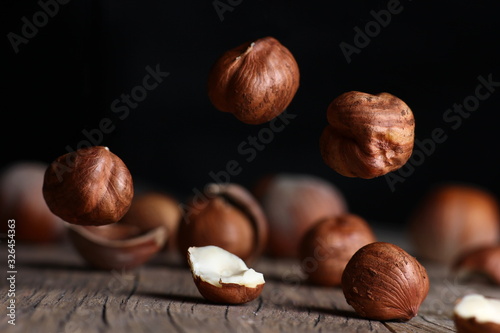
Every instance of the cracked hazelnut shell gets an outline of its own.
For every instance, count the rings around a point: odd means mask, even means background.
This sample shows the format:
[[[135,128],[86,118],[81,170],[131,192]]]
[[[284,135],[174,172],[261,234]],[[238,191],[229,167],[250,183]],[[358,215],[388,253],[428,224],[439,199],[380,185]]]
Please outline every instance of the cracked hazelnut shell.
[[[208,95],[211,102],[218,110],[231,113],[242,122],[249,124],[261,124],[271,120],[283,112],[291,102],[299,86],[299,69],[296,61],[291,52],[277,40],[272,37],[265,37],[251,42],[247,42],[225,52],[214,64],[209,72],[208,83]]]
[[[416,316],[421,304],[425,299],[429,291],[430,283],[426,270],[417,260],[401,248],[393,244],[385,242],[373,242],[359,249],[351,258],[346,266],[342,276],[342,289],[347,302],[361,316],[368,319],[384,321],[390,320],[397,321],[407,321]]]
[[[134,226],[117,223],[99,226],[84,226],[67,223],[68,234],[71,243],[84,260],[90,265],[96,268],[107,270],[129,270],[140,266],[147,262],[158,252],[163,248],[168,237],[167,229],[163,226],[158,226],[146,231]]]
[[[260,205],[250,192],[240,185],[232,183],[228,184],[213,184],[206,185],[203,198],[197,197],[190,198],[185,208],[179,227],[177,240],[179,252],[183,255],[191,247],[199,247],[212,245],[220,247],[232,253],[248,263],[253,261],[262,254],[267,243],[268,231],[267,219]]]
[[[80,225],[102,225],[114,223],[120,220],[130,207],[134,191],[132,177],[127,167],[121,159],[106,147],[100,146],[94,146],[80,149],[75,152],[65,154],[59,157],[50,164],[45,173],[43,187],[43,196],[48,206],[53,213],[69,223]]]
[[[374,95],[357,91],[351,91],[342,94],[332,101],[327,110],[327,116],[328,124],[320,137],[320,152],[325,163],[335,171],[347,177],[357,177],[367,179],[375,178],[396,170],[403,166],[411,156],[413,150],[415,122],[413,112],[406,103],[394,95],[385,92]]]
[[[302,270],[306,275],[308,281],[316,285],[331,286],[337,286],[341,285],[342,274],[346,265],[354,253],[363,246],[376,241],[376,237],[370,225],[362,217],[352,214],[345,214],[336,217],[332,217],[322,220],[308,230],[301,241],[300,252],[300,257]]]

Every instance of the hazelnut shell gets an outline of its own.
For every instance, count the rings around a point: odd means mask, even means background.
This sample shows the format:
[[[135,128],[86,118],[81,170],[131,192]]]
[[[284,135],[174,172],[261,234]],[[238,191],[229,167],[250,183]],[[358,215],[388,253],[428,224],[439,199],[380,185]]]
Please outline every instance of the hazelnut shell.
[[[130,207],[134,191],[131,174],[123,161],[106,147],[95,146],[80,149],[75,152],[65,154],[57,158],[47,169],[44,176],[43,195],[48,206],[53,213],[69,223],[80,225],[102,225],[114,223],[121,219]]]
[[[69,237],[72,244],[79,254],[93,267],[106,270],[113,270],[132,269],[142,265],[147,262],[158,252],[162,249],[167,239],[167,229],[163,226],[156,227],[144,233],[134,226],[115,224],[100,226],[80,226],[67,223]]]
[[[329,124],[324,130],[320,139],[320,150],[323,159],[328,166],[344,176],[369,179],[381,176],[398,169],[406,163],[413,151],[415,122],[413,114],[407,104],[397,97],[385,92],[374,95],[357,91],[352,91],[341,94],[330,103],[327,112],[327,119]]]
[[[397,321],[407,321],[416,316],[420,306],[427,296],[430,287],[428,275],[424,267],[414,258],[401,248],[393,244],[384,242],[375,242],[364,246],[357,251],[348,262],[342,276],[342,287],[347,303],[353,307],[357,314],[368,319],[384,321],[390,320]]]
[[[193,279],[200,293],[206,299],[216,303],[231,304],[241,304],[249,302],[257,298],[261,293],[264,287],[264,284],[257,285],[255,288],[247,287],[246,286],[233,283],[221,283],[222,287],[215,286],[203,280],[199,277],[194,276]]]
[[[211,102],[218,110],[231,113],[242,122],[249,124],[261,124],[271,120],[283,112],[292,100],[299,86],[299,69],[295,59],[289,50],[273,37],[265,37],[251,42],[247,42],[226,52],[215,62],[210,71],[208,79],[208,95]]]

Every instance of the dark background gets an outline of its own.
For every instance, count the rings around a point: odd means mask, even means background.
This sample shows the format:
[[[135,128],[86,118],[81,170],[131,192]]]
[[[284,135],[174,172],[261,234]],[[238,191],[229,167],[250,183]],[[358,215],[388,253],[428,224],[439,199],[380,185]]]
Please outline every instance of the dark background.
[[[244,0],[224,13],[222,22],[211,1],[101,1],[73,0],[59,7],[58,13],[15,53],[7,37],[8,32],[21,33],[24,15],[32,22],[33,15],[42,9],[36,1],[2,1],[1,19],[2,27],[1,97],[2,109],[2,150],[0,167],[19,160],[40,160],[48,163],[66,152],[67,145],[74,149],[86,139],[81,131],[97,129],[102,118],[111,118],[116,130],[103,136],[101,142],[124,160],[138,185],[152,186],[176,194],[182,200],[211,181],[209,173],[224,170],[228,161],[237,159],[243,170],[230,180],[250,187],[263,175],[274,172],[312,173],[332,182],[344,192],[352,211],[381,224],[401,226],[424,193],[437,182],[456,181],[477,184],[499,196],[498,122],[500,87],[454,130],[442,119],[445,111],[474,93],[480,75],[500,81],[499,12],[493,1],[442,1],[438,4],[421,1],[401,0],[402,12],[391,17],[391,21],[348,64],[339,46],[341,42],[353,44],[355,26],[363,29],[373,18],[370,12],[387,9],[388,1],[356,1],[326,5],[319,2]],[[387,91],[403,99],[413,111],[416,119],[416,138],[422,140],[429,139],[434,128],[443,128],[448,138],[392,192],[384,177],[370,180],[345,178],[324,165],[319,152],[318,139],[326,123],[326,108],[333,98],[350,89],[374,93]],[[238,145],[270,125],[245,125],[231,115],[217,111],[209,102],[206,92],[206,81],[209,68],[221,53],[244,42],[265,36],[274,36],[294,54],[301,70],[300,87],[287,112],[296,116],[249,164],[238,151]],[[121,121],[111,110],[111,102],[143,82],[146,66],[155,67],[171,74]]]

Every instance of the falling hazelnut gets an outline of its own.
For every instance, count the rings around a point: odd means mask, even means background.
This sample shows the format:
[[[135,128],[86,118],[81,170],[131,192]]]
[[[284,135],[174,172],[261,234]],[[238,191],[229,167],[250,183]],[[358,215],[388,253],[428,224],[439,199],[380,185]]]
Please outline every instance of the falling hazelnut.
[[[473,185],[447,183],[435,186],[427,192],[416,206],[409,219],[408,232],[415,254],[419,257],[449,264],[455,261],[460,254],[478,247],[497,244],[500,238],[500,212],[497,199],[487,191]]]
[[[67,223],[68,232],[69,238],[71,243],[84,260],[93,267],[106,270],[131,270],[144,264],[163,248],[168,237],[167,229],[163,226],[158,226],[146,231],[134,226],[117,223],[99,226],[84,226]]]
[[[258,181],[253,190],[267,217],[270,230],[267,253],[274,257],[290,257],[297,258],[299,254],[299,244],[306,231],[316,223],[324,218],[337,216],[347,212],[347,203],[341,191],[336,186],[324,179],[313,175],[305,174],[282,173],[263,177]]]
[[[299,69],[295,59],[289,50],[273,37],[267,37],[245,43],[224,53],[211,68],[208,79],[208,95],[211,102],[218,110],[231,113],[242,122],[249,124],[261,124],[271,120],[283,112],[292,100],[299,86]]]
[[[147,191],[134,196],[129,210],[118,223],[126,225],[136,226],[143,231],[147,231],[159,226],[165,226],[169,235],[165,250],[173,250],[176,246],[175,242],[179,223],[181,218],[181,213],[180,202],[172,195],[158,191]]]
[[[481,276],[485,277],[490,281],[500,286],[500,245],[491,245],[472,249],[458,256],[457,260],[452,264],[452,271],[462,277]]]
[[[192,273],[193,279],[201,295],[208,300],[216,303],[233,304],[239,304],[246,303],[255,299],[260,295],[265,284],[263,274],[257,272],[253,269],[249,269],[243,260],[237,256],[217,246],[206,246],[202,247],[190,247],[188,250],[188,262]]]
[[[469,294],[459,299],[454,306],[453,317],[457,333],[500,333],[500,300],[498,299],[486,297],[480,294]]]
[[[347,303],[353,307],[357,314],[365,318],[384,321],[390,320],[399,321],[407,321],[416,316],[420,306],[427,296],[430,285],[426,270],[417,260],[401,248],[393,244],[384,242],[373,242],[359,249],[351,258],[347,264],[342,276],[342,287]]]
[[[64,154],[50,164],[45,173],[43,188],[43,195],[48,206],[53,213],[67,222],[80,225],[102,225],[114,223],[121,219],[130,207],[134,191],[132,177],[127,167],[121,159],[106,147],[96,146],[80,149],[75,152]]]
[[[2,169],[0,176],[0,233],[7,233],[7,222],[11,219],[15,219],[15,240],[20,242],[43,243],[51,243],[61,241],[65,233],[64,225],[62,220],[51,212],[44,199],[42,193],[42,188],[44,176],[47,164],[37,161],[17,161]]]
[[[371,226],[361,217],[353,214],[346,214],[335,217],[326,218],[310,228],[301,241],[300,251],[301,267],[307,277],[308,281],[314,284],[326,286],[339,286],[341,283],[342,274],[347,263],[355,252],[363,246],[376,241],[376,237],[372,230]]]
[[[368,179],[384,175],[398,169],[406,163],[413,151],[415,122],[413,114],[407,104],[394,95],[384,92],[376,95],[355,91],[351,91],[342,94],[333,100],[330,104],[327,111],[327,119],[329,124],[324,130],[320,139],[320,149],[322,157],[327,165],[342,175],[349,177],[356,177]]]
[[[267,219],[258,202],[248,190],[239,184],[210,184],[205,187],[203,198],[193,197],[187,203],[178,231],[178,248],[180,253],[186,253],[188,248],[194,246],[198,247],[211,245],[218,246],[234,254],[249,263],[261,255],[266,245],[268,232]]]

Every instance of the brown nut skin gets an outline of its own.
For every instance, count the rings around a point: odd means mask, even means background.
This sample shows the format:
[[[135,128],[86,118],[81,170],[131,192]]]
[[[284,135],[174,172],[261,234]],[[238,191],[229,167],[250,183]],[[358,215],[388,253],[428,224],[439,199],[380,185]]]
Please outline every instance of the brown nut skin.
[[[43,195],[48,206],[53,213],[69,223],[80,225],[104,225],[114,223],[120,220],[130,207],[134,192],[132,177],[127,167],[121,159],[106,147],[100,146],[93,146],[60,156],[48,167],[45,173],[43,188]]]
[[[455,314],[454,313],[453,318],[457,333],[500,333],[500,325],[495,323],[487,322],[483,323],[479,322],[474,318],[463,318]]]
[[[475,317],[467,318],[459,316],[456,310],[453,313],[453,319],[457,333],[500,333],[500,324],[492,322],[479,322]],[[460,303],[464,298],[459,298],[456,302],[456,304]],[[488,299],[492,299],[494,298],[486,297]]]
[[[218,110],[231,113],[242,122],[249,124],[261,124],[271,120],[283,112],[291,102],[299,86],[299,69],[295,59],[289,50],[273,37],[265,37],[251,42],[247,42],[226,52],[215,62],[210,71],[208,79],[208,95],[211,102]]]
[[[428,191],[416,206],[409,219],[408,231],[410,240],[414,248],[415,254],[419,257],[447,264],[451,264],[463,253],[478,247],[497,244],[500,238],[500,211],[497,199],[491,194],[485,190],[472,185],[447,183],[438,185]]]
[[[148,191],[134,196],[132,203],[129,209],[122,219],[118,223],[126,225],[136,226],[143,231],[147,231],[159,226],[166,226],[169,237],[164,250],[173,251],[176,247],[175,241],[179,224],[182,214],[179,201],[174,196],[157,191]]]
[[[226,184],[213,184],[206,185],[203,198],[192,197],[188,202],[183,213],[183,217],[180,221],[177,240],[179,253],[185,254],[190,246],[200,247],[210,245],[218,246],[236,255],[248,264],[252,262],[262,254],[267,243],[268,235],[268,226],[267,219],[259,203],[247,189],[240,185],[232,183]]]
[[[285,258],[298,258],[301,239],[308,229],[320,220],[329,217],[341,215],[347,212],[347,203],[341,190],[326,180],[316,176],[307,174],[280,173],[263,177],[257,181],[253,191],[261,204],[267,217],[270,231],[267,252],[271,256]]]
[[[341,285],[342,274],[346,265],[354,253],[363,246],[376,241],[376,237],[370,225],[362,217],[352,214],[346,214],[335,217],[327,218],[319,222],[311,228],[303,237],[300,248],[300,257],[302,270],[306,275],[309,282],[313,284],[325,286],[337,286]]]
[[[393,244],[385,242],[375,242],[364,246],[357,251],[348,262],[342,276],[342,287],[347,303],[353,307],[357,314],[368,319],[384,321],[407,321],[416,316],[420,306],[427,296],[430,285],[426,270],[417,260],[401,248]]]
[[[47,164],[37,161],[16,161],[3,169],[0,175],[0,233],[8,234],[8,221],[12,219],[15,220],[15,242],[40,243],[55,243],[63,240],[65,233],[64,222],[50,211],[42,195],[42,188],[44,176]]]
[[[486,277],[494,284],[500,285],[500,245],[493,245],[476,248],[468,251],[458,256],[457,260],[452,264],[452,271],[456,273],[478,274]]]
[[[131,270],[144,264],[163,248],[168,237],[167,229],[163,226],[158,226],[148,231],[141,231],[138,227],[127,225],[123,225],[118,223],[100,226],[85,226],[75,225],[67,223],[68,232],[69,238],[71,243],[84,260],[90,265],[95,268],[106,270]]]
[[[330,168],[347,177],[357,177],[367,179],[378,177],[398,169],[406,163],[413,151],[415,122],[412,111],[405,102],[393,95],[385,92],[375,95],[357,91],[351,91],[342,94],[332,101],[327,110],[327,119],[329,124],[324,130],[320,139],[320,150],[323,160]]]
[[[264,284],[260,284],[253,288],[242,285],[231,283],[221,283],[222,287],[218,287],[211,284],[196,276],[193,276],[194,283],[202,296],[208,300],[216,303],[227,304],[241,304],[249,302],[257,298],[261,293],[264,287]]]

